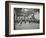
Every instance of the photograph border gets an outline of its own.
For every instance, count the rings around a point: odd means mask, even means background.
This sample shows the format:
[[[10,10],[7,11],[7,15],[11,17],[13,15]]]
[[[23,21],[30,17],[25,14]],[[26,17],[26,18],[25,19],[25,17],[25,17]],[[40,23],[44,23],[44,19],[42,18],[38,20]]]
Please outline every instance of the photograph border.
[[[8,37],[19,36],[28,36],[32,35],[30,36],[35,35],[45,35],[45,3],[41,3],[33,2],[25,2],[13,1],[5,1],[5,36]],[[18,3],[29,4],[34,4],[43,5],[43,33],[39,33],[27,34],[23,34],[13,35],[9,35],[9,3]]]

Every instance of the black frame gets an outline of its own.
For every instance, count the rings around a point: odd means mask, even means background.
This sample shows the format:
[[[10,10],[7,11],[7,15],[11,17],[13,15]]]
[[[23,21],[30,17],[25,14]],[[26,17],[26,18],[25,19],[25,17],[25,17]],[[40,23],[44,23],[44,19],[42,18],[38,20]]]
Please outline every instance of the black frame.
[[[33,35],[44,35],[45,33],[45,3],[41,3],[31,2],[24,2],[12,1],[5,1],[5,36],[8,37],[18,36],[22,36]],[[14,35],[9,35],[9,3],[23,3],[30,4],[34,4],[43,5],[43,33],[36,33],[30,34],[26,34]]]

